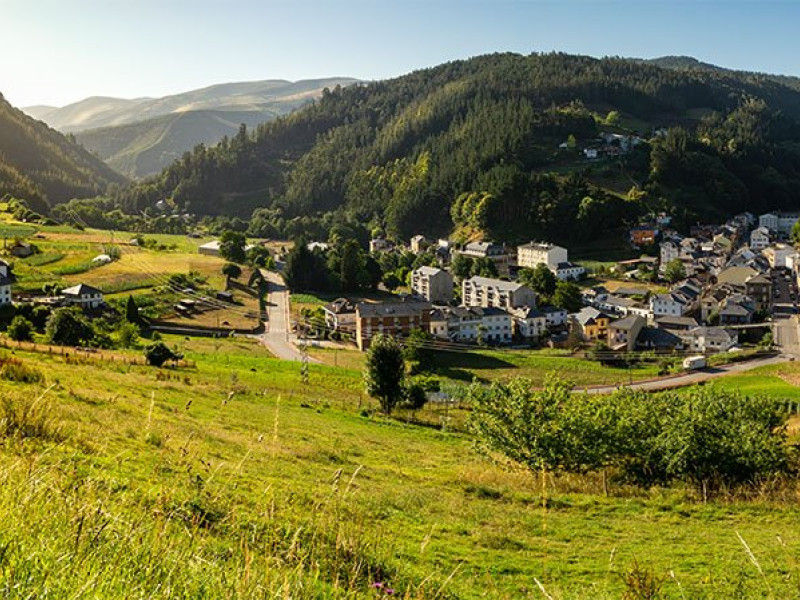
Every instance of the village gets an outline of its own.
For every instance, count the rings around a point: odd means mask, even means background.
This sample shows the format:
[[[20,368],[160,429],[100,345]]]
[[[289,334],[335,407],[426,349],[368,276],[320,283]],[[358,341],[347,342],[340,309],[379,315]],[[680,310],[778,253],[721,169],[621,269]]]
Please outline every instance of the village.
[[[449,240],[427,241],[422,235],[411,239],[408,249],[415,253],[433,250],[440,265],[419,267],[410,274],[410,294],[394,301],[356,302],[343,297],[323,306],[328,329],[345,335],[361,350],[367,349],[371,338],[379,332],[401,338],[419,328],[441,343],[529,347],[583,345],[623,352],[647,351],[708,355],[738,350],[745,344],[797,346],[797,327],[795,319],[800,257],[789,240],[798,213],[769,213],[757,217],[746,212],[721,225],[693,227],[688,238],[669,228],[669,219],[662,215],[629,231],[630,242],[633,247],[658,247],[658,255],[622,261],[612,267],[614,285],[592,284],[592,273],[570,261],[568,249],[546,242],[532,242],[513,248],[488,241],[472,242],[456,248]],[[581,308],[541,303],[535,290],[520,281],[522,272],[546,267],[558,281],[580,284]],[[498,277],[470,276],[460,280],[452,274],[452,262],[458,255],[492,261]],[[401,249],[383,239],[371,240],[372,252],[397,252]]]

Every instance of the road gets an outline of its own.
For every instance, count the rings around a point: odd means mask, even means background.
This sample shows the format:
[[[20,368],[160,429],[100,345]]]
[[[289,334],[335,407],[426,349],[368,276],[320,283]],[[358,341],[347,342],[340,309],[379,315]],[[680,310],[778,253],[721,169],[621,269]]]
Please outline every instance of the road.
[[[283,360],[302,361],[302,355],[294,343],[297,337],[290,331],[289,292],[280,274],[262,269],[262,273],[268,284],[267,313],[267,320],[265,333],[258,337],[262,344],[276,357]],[[309,362],[319,362],[311,357]]]
[[[635,390],[656,391],[683,387],[703,382],[734,373],[741,373],[761,367],[790,361],[794,357],[784,354],[777,356],[737,363],[691,372],[673,377],[651,380],[624,386],[603,386],[584,388],[576,388],[576,391],[586,391],[590,394],[606,394],[614,392],[620,387],[624,387]]]

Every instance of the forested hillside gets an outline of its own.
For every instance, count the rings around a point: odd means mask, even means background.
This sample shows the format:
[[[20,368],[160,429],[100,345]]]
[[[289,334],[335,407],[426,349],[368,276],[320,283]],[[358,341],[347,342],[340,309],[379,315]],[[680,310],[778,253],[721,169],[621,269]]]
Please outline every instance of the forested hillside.
[[[27,200],[34,210],[44,213],[49,205],[64,202],[72,198],[91,196],[106,192],[110,183],[123,184],[125,179],[73,141],[13,107],[0,95],[0,197],[7,193]]]
[[[198,147],[155,177],[120,194],[116,199],[126,211],[140,210],[166,197],[178,208],[201,214],[249,216],[256,207],[264,227],[286,231],[286,223],[331,213],[350,220],[378,225],[397,236],[447,233],[454,225],[483,230],[503,238],[546,237],[564,241],[589,236],[636,219],[639,213],[657,208],[669,210],[683,221],[716,217],[743,209],[759,210],[800,204],[800,93],[774,78],[714,70],[666,68],[627,59],[597,59],[559,54],[525,56],[498,54],[449,63],[390,80],[328,91],[314,105],[247,133],[243,131],[214,148]],[[594,162],[584,161],[580,149],[594,142],[600,132],[638,134],[647,141],[622,157]]]
[[[234,136],[242,123],[251,128],[280,114],[268,111],[224,111],[201,110],[174,113],[135,123],[75,132],[75,140],[104,160],[117,171],[133,178],[138,178],[157,173],[180,157],[187,150],[200,144],[213,145],[225,136]]]

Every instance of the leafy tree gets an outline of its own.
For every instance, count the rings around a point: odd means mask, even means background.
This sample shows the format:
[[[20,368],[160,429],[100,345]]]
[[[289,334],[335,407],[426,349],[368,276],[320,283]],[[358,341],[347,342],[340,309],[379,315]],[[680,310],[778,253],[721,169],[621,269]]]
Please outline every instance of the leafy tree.
[[[462,282],[464,279],[468,279],[471,275],[472,267],[473,262],[471,258],[458,253],[452,258],[451,271],[455,279]]]
[[[685,268],[682,261],[679,259],[674,259],[666,265],[664,276],[667,282],[674,283],[686,278]]]
[[[230,230],[225,230],[220,237],[220,245],[219,252],[221,257],[228,261],[236,263],[244,263],[246,260],[245,245],[246,247],[246,237],[244,233]]]
[[[12,320],[7,330],[8,336],[15,341],[31,341],[33,336],[33,324],[22,315],[17,315]]]
[[[124,322],[119,328],[119,337],[120,345],[125,348],[130,348],[137,345],[139,337],[139,326],[132,322]]]
[[[257,268],[267,268],[270,263],[274,269],[274,261],[269,250],[265,247],[260,245],[256,245],[246,251],[246,263]]]
[[[394,407],[402,398],[404,390],[403,381],[404,383],[405,368],[402,350],[392,337],[377,334],[372,340],[367,352],[364,375],[367,393],[378,400],[384,413],[388,416]]]
[[[543,262],[532,268],[524,268],[519,271],[518,278],[519,283],[528,286],[537,293],[537,295],[546,300],[551,299],[555,293],[558,281],[555,275]]]
[[[365,262],[364,254],[356,240],[350,239],[343,244],[340,254],[339,271],[339,280],[342,291],[356,291],[362,287],[361,283],[366,283]]]
[[[224,264],[221,270],[223,275],[230,279],[235,279],[239,278],[242,274],[242,270],[237,264],[228,262]]]
[[[791,239],[792,243],[796,246],[800,246],[800,219],[793,225],[791,232]]]
[[[558,281],[552,299],[554,305],[564,309],[571,313],[579,311],[583,305],[580,288],[574,282]]]
[[[95,335],[94,329],[86,318],[81,309],[77,307],[63,307],[53,311],[47,321],[46,326],[46,335],[51,343],[68,346],[89,345],[93,342]]]
[[[173,352],[164,342],[156,342],[145,349],[144,355],[148,364],[152,366],[161,367],[165,362],[181,360],[183,358],[182,354]]]
[[[402,405],[405,408],[416,411],[424,407],[427,402],[427,397],[425,388],[420,382],[412,381],[404,388],[404,397]]]
[[[403,341],[403,353],[404,359],[410,363],[412,373],[417,373],[430,370],[433,360],[433,350],[430,348],[433,342],[433,338],[431,334],[421,329],[413,329]]]

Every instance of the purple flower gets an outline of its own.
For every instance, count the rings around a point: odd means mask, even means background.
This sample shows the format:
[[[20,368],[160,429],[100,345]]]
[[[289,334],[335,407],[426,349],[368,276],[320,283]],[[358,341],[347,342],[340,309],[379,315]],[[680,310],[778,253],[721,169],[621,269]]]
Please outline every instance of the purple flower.
[[[387,588],[384,590],[387,595],[393,595],[394,593],[394,589],[392,588]]]
[[[384,587],[384,583],[382,582],[375,582],[371,584],[371,587],[377,589],[381,589]]]

